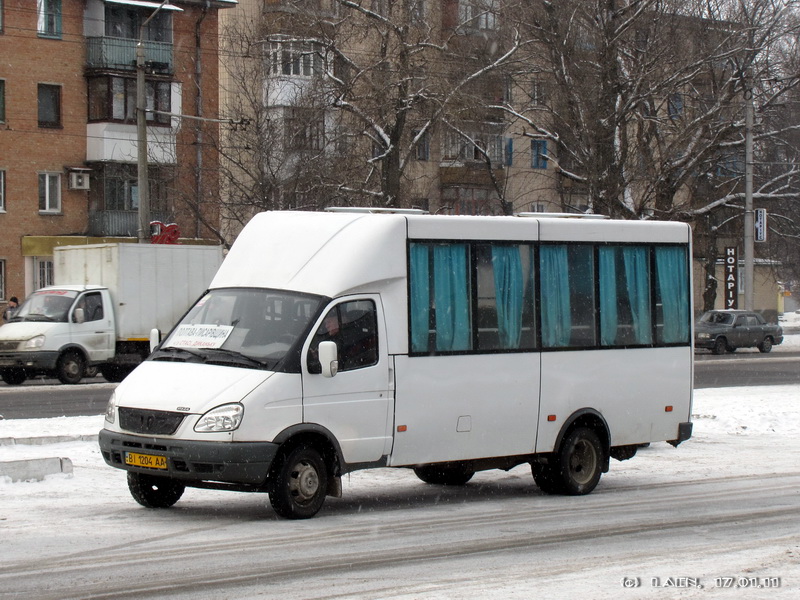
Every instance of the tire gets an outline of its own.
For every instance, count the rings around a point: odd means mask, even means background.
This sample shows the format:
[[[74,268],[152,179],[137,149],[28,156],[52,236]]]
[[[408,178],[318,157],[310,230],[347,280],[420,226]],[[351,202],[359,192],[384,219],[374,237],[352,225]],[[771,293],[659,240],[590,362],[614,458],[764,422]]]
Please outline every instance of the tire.
[[[119,366],[119,365],[106,364],[99,367],[100,372],[107,381],[113,383],[120,383],[132,370],[132,368]]]
[[[714,343],[712,350],[712,353],[716,355],[722,355],[726,353],[727,349],[727,341],[723,338],[717,338]]]
[[[99,371],[99,367],[97,365],[93,365],[91,366],[86,366],[84,370],[84,377],[87,378],[95,378]]]
[[[305,519],[313,517],[322,507],[327,494],[329,476],[327,467],[320,453],[315,449],[307,445],[300,445],[291,450],[280,459],[273,474],[272,486],[269,495],[271,505],[279,516],[290,519]]]
[[[771,338],[767,337],[763,341],[762,343],[758,345],[758,350],[762,353],[768,353],[772,350],[773,344]]]
[[[168,508],[175,504],[181,497],[185,489],[184,485],[179,481],[165,477],[155,476],[140,473],[128,472],[127,477],[128,487],[133,498],[141,505],[147,508]]]
[[[27,375],[23,369],[10,369],[2,371],[0,376],[5,383],[9,385],[20,385],[27,379]]]
[[[604,455],[600,439],[594,431],[583,427],[579,427],[569,432],[549,464],[532,463],[532,470],[533,477],[540,489],[546,493],[556,493],[568,495],[583,495],[588,494],[595,489],[602,475],[602,466],[604,462]]]
[[[64,353],[58,360],[56,368],[57,377],[63,384],[77,384],[82,380],[85,368],[85,362],[82,356],[78,352],[72,351]]]
[[[455,463],[451,464],[433,464],[414,467],[414,472],[419,479],[424,482],[429,484],[438,485],[459,486],[464,485],[474,476],[475,472],[466,465],[461,463]]]

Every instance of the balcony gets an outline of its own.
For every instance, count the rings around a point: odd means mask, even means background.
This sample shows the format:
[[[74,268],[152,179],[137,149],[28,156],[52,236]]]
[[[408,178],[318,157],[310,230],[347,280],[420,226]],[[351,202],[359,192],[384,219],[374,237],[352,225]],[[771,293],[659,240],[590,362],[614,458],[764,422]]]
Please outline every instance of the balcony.
[[[89,217],[89,230],[88,235],[100,237],[109,236],[138,237],[139,222],[138,211],[132,211],[112,210],[110,211],[100,211],[90,212]],[[171,222],[170,216],[167,212],[151,211],[151,221]]]
[[[109,69],[135,71],[136,67],[136,47],[139,40],[133,39],[102,36],[104,37],[87,37],[87,67],[91,69]],[[145,59],[152,71],[170,75],[174,72],[173,57],[173,44],[164,42],[144,41]]]

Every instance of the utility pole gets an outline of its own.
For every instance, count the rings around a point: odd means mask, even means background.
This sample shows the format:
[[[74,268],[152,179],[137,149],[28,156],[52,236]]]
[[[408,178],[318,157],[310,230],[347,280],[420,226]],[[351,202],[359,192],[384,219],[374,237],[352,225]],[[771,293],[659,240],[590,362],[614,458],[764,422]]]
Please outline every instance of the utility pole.
[[[749,78],[747,78],[744,92],[745,106],[745,204],[744,227],[744,302],[746,310],[754,310],[754,221],[753,198],[753,132],[754,110],[753,92]]]
[[[163,0],[148,18],[142,22],[139,28],[139,36],[136,51],[136,59],[137,81],[136,89],[137,125],[137,163],[138,207],[138,243],[150,243],[150,200],[149,196],[147,131],[146,114],[147,110],[145,69],[146,70],[144,43],[143,41],[145,29],[148,24],[169,0]]]

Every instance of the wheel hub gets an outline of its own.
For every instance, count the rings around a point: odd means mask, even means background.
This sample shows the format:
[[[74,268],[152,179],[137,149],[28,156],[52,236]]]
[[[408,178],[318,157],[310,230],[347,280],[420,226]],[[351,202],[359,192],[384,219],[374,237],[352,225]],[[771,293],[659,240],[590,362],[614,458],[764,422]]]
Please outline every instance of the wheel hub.
[[[298,502],[305,502],[313,499],[319,488],[319,477],[315,468],[309,462],[301,462],[296,465],[292,472],[290,483],[290,490],[292,494]]]

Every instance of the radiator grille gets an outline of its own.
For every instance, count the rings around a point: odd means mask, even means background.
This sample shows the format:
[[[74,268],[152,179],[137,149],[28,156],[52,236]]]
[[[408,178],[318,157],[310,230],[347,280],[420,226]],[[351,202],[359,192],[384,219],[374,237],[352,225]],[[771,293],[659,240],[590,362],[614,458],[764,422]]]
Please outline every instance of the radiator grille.
[[[119,411],[120,425],[122,429],[135,433],[158,435],[170,435],[174,433],[181,423],[185,416],[184,414],[171,412],[136,409],[120,407]]]

